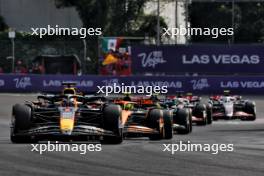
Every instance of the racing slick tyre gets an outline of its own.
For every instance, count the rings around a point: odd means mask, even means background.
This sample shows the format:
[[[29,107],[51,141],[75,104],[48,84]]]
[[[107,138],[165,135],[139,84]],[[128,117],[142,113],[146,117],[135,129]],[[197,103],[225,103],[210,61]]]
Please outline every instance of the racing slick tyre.
[[[152,134],[149,135],[149,139],[152,140],[160,140],[164,138],[165,138],[165,131],[164,124],[163,111],[159,109],[151,109],[148,115],[147,124],[148,127],[154,129],[158,131],[158,133]]]
[[[103,125],[105,130],[111,131],[115,134],[112,136],[104,136],[103,143],[114,144],[119,144],[123,142],[123,129],[120,124],[121,124],[121,119],[120,121],[121,115],[121,107],[118,105],[110,104],[112,105],[107,105],[103,110]]]
[[[179,126],[184,126],[184,129],[180,129],[176,131],[180,134],[187,134],[191,132],[192,130],[192,121],[191,112],[187,109],[178,109],[176,113],[177,114],[173,116],[173,119],[174,123],[181,125]]]
[[[164,139],[172,139],[173,137],[173,126],[172,128],[173,122],[173,112],[168,110],[164,110],[163,112],[164,126]]]
[[[212,124],[213,120],[212,115],[212,109],[211,105],[208,104],[206,107],[207,120],[207,124]]]
[[[241,119],[247,121],[252,121],[256,120],[256,108],[254,103],[252,102],[246,102],[245,107],[245,112],[249,114],[251,114],[254,116],[252,117]]]
[[[12,123],[11,121],[12,127],[11,126],[10,136],[11,142],[16,143],[30,143],[37,142],[30,137],[32,136],[24,135],[18,135],[19,131],[23,130],[27,130],[30,129],[31,125],[31,108],[25,105],[17,104],[13,106],[12,113]]]
[[[201,104],[198,104],[194,107],[193,112],[193,116],[201,117],[201,115],[204,119],[203,120],[203,121],[198,122],[195,124],[202,126],[206,125],[207,123],[207,115],[204,117],[204,112],[206,115],[206,109],[205,105],[200,103]]]
[[[190,109],[189,112],[189,120],[190,128],[190,132],[189,133],[193,132],[192,131],[193,126],[192,123],[192,113]]]

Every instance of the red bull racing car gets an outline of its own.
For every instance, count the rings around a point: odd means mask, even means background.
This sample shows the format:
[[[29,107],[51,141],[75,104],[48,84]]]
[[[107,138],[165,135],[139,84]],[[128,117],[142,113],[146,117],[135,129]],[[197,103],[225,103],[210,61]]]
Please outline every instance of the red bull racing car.
[[[109,103],[102,97],[87,97],[77,93],[74,83],[64,83],[65,88],[63,90],[61,94],[55,95],[41,95],[37,97],[38,101],[28,102],[24,104],[17,104],[13,106],[11,126],[11,141],[14,143],[21,143],[36,142],[40,140],[49,140],[53,139],[60,140],[82,140],[97,139],[109,143],[121,143],[123,140],[123,128],[121,121],[122,110],[120,106],[115,104]]]

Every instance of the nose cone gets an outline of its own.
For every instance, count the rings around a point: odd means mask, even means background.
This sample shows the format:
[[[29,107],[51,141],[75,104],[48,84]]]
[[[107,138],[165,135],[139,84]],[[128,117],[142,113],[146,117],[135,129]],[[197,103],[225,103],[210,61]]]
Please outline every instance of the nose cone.
[[[61,133],[67,135],[71,135],[73,130],[74,124],[74,120],[72,119],[61,119],[60,122],[60,127]]]

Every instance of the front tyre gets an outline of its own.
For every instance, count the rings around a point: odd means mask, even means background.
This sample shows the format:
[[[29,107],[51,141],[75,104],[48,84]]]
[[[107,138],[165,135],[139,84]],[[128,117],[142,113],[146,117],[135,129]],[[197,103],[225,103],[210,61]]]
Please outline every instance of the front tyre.
[[[12,143],[28,143],[37,142],[30,137],[32,136],[24,135],[20,135],[19,132],[21,131],[30,129],[31,125],[31,120],[32,114],[31,109],[29,106],[18,104],[17,104],[13,106],[12,111],[11,129],[10,134],[10,139]]]
[[[113,132],[113,136],[104,136],[103,142],[105,143],[112,144],[119,144],[123,142],[123,129],[121,125],[121,107],[118,105],[110,104],[112,105],[107,105],[103,110],[103,125],[105,130],[111,131]]]

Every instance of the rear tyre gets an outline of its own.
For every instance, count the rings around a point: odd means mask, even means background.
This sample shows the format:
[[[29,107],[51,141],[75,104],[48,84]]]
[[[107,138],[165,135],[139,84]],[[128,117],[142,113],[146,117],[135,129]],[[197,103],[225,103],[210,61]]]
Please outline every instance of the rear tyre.
[[[193,116],[200,117],[204,118],[202,119],[204,120],[196,123],[196,124],[200,126],[203,126],[207,124],[207,116],[204,117],[204,114],[206,114],[206,108],[204,104],[199,103],[199,104],[196,105],[193,111]]]
[[[103,110],[103,125],[105,130],[112,131],[114,135],[112,136],[104,136],[103,143],[114,144],[119,144],[123,142],[123,128],[121,125],[121,119],[120,121],[121,115],[121,107],[118,105],[107,105]]]
[[[190,128],[190,132],[188,133],[191,133],[193,128],[192,121],[192,114],[190,109],[189,111],[189,120]]]
[[[207,108],[206,112],[207,116],[207,124],[212,124],[213,120],[212,117],[212,107],[209,105],[207,105],[206,110]]]
[[[160,140],[164,138],[165,138],[165,129],[163,125],[164,123],[163,112],[162,110],[158,109],[154,109],[150,110],[150,111],[148,115],[148,121],[147,119],[148,127],[150,128],[155,129],[159,132],[158,133],[152,134],[150,134],[149,139],[152,140]],[[162,123],[163,121],[163,124]]]
[[[19,131],[26,130],[30,129],[31,125],[31,108],[25,105],[17,104],[13,106],[12,113],[12,121],[11,123],[12,125],[10,133],[10,138],[11,142],[16,143],[30,143],[37,142],[30,137],[32,136],[23,135],[19,135]]]
[[[192,125],[191,114],[189,110],[185,109],[178,109],[176,113],[177,114],[173,116],[173,119],[174,123],[179,124],[179,125],[184,127],[184,129],[175,130],[180,134],[187,134],[191,132],[192,130]]]
[[[164,139],[172,139],[173,137],[173,129],[172,125],[173,121],[173,115],[172,111],[166,110],[163,111],[164,127]]]
[[[256,108],[254,103],[252,102],[246,102],[245,107],[245,112],[249,114],[251,114],[254,116],[252,117],[243,119],[243,120],[248,121],[252,121],[256,120]]]

